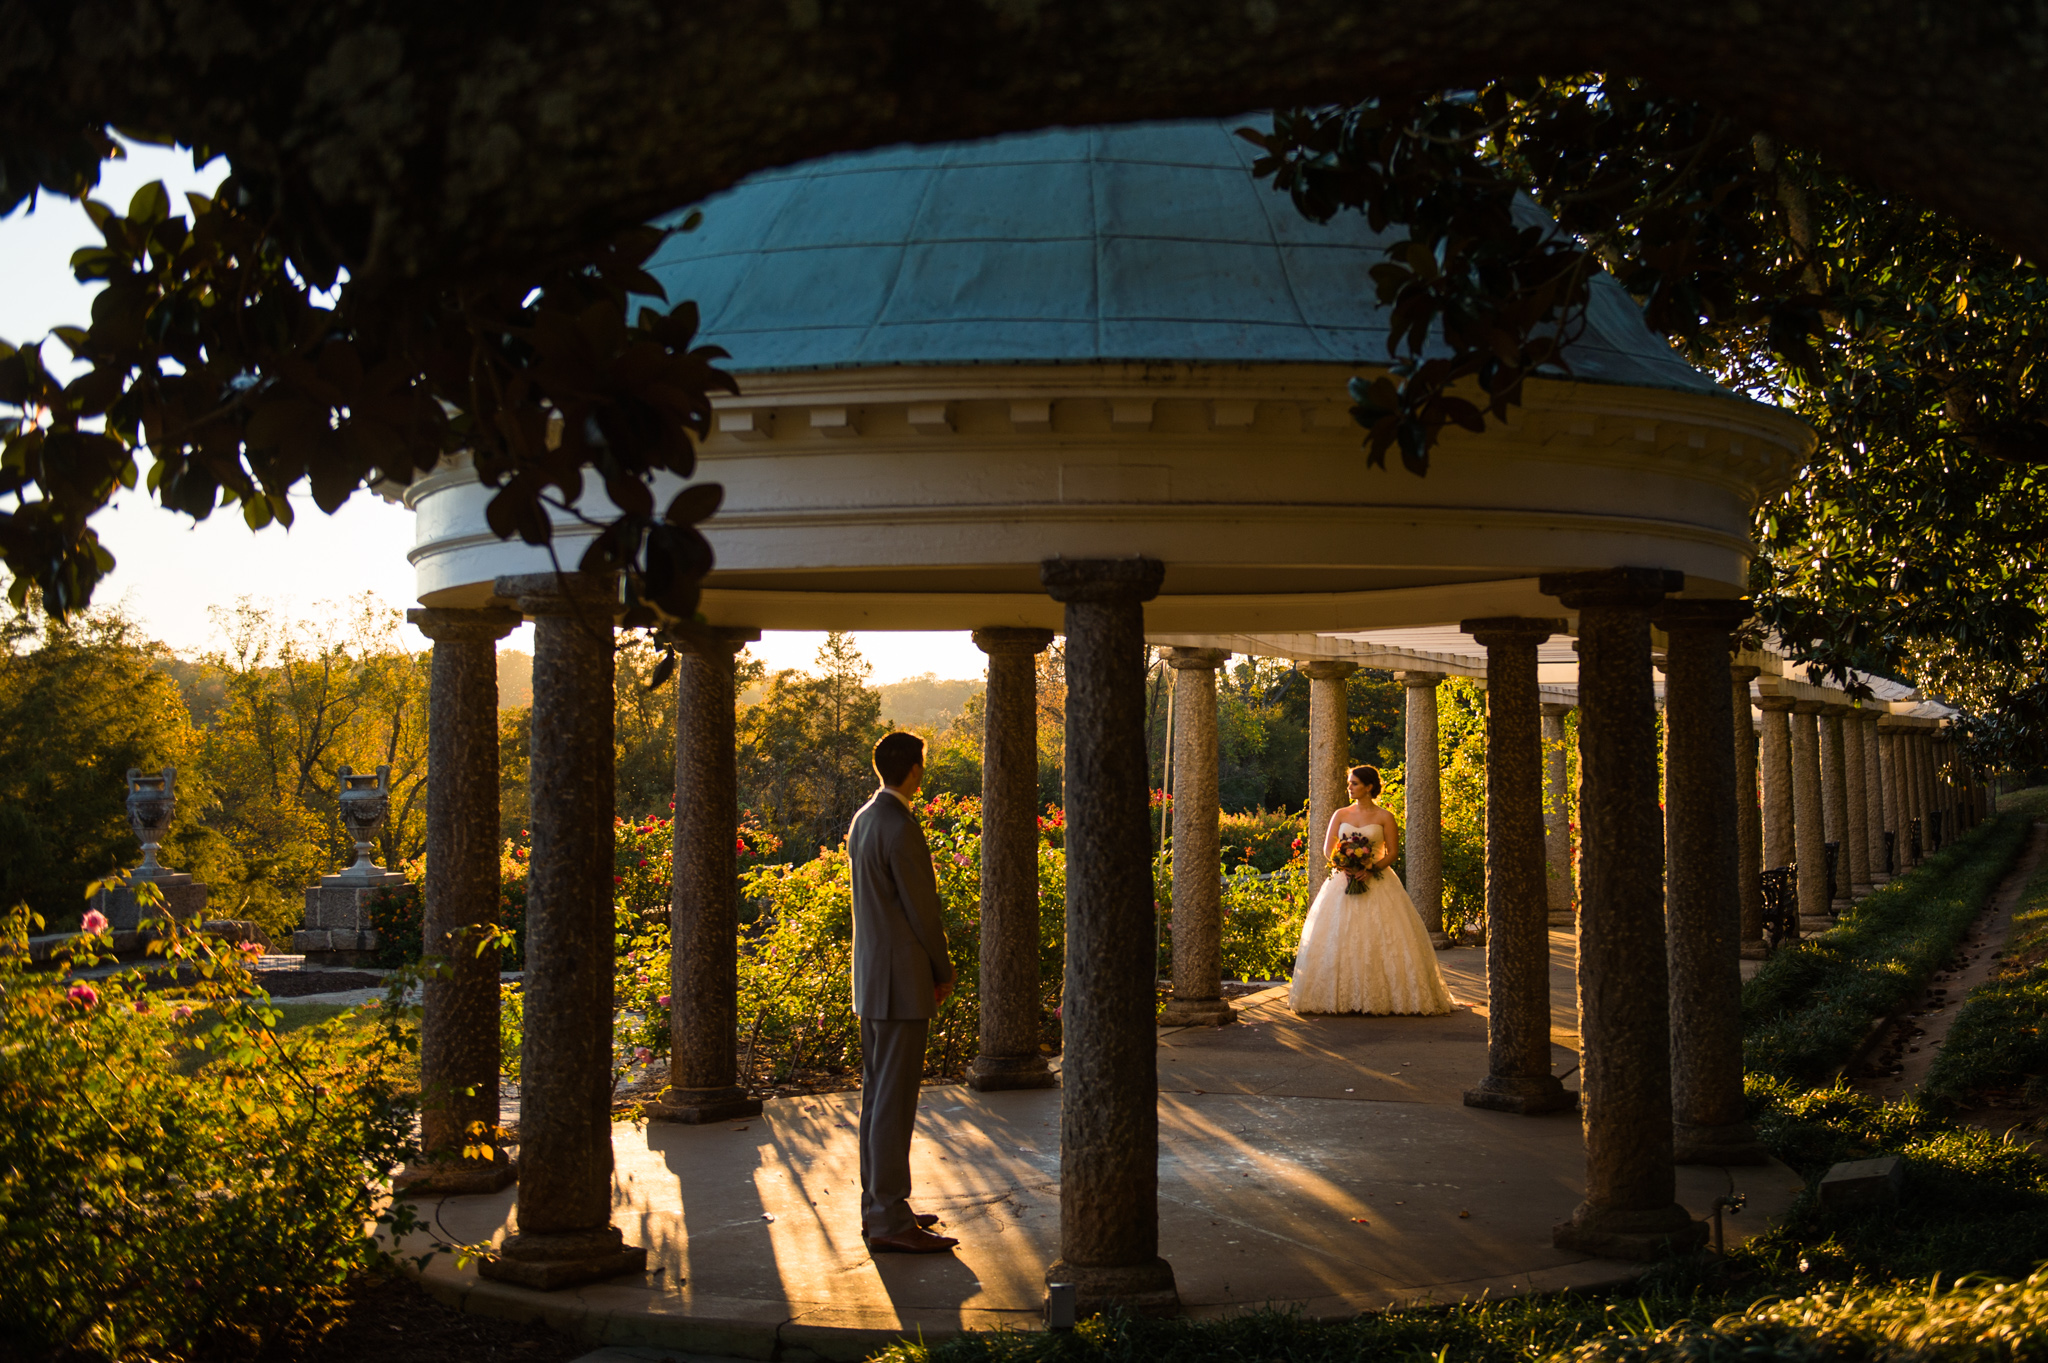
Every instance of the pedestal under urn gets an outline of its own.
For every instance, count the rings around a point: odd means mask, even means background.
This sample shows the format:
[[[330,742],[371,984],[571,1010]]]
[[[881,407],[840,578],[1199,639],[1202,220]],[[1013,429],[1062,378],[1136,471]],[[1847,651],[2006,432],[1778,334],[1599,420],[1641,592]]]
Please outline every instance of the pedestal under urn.
[[[378,892],[413,893],[403,874],[377,866],[372,857],[373,842],[389,814],[390,767],[382,764],[372,773],[356,773],[348,765],[339,768],[337,797],[340,819],[354,846],[354,862],[344,870],[306,889],[306,926],[293,934],[293,950],[306,956],[309,965],[370,965],[380,942],[369,920],[369,905]]]

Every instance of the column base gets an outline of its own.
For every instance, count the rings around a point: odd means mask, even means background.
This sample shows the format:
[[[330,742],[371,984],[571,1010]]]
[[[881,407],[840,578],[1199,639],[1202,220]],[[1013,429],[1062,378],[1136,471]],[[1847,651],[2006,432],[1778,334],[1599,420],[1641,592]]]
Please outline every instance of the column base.
[[[1571,1220],[1553,1227],[1553,1246],[1603,1258],[1646,1261],[1686,1252],[1705,1244],[1708,1235],[1705,1223],[1693,1220],[1685,1208],[1675,1203],[1656,1209],[1597,1208],[1583,1202],[1573,1213]]]
[[[1576,918],[1575,913],[1568,911],[1556,911],[1549,913],[1546,919],[1546,925],[1550,927],[1572,928],[1576,926]]]
[[[1235,1010],[1227,1002],[1219,999],[1173,999],[1168,1001],[1159,1018],[1159,1026],[1224,1026],[1236,1020]]]
[[[996,1057],[983,1055],[971,1062],[966,1081],[969,1088],[978,1092],[990,1092],[1049,1088],[1059,1087],[1059,1076],[1051,1071],[1043,1057],[1035,1055],[1015,1057]]]
[[[1454,945],[1452,939],[1444,932],[1436,930],[1430,930],[1429,935],[1432,948],[1438,951],[1450,950]]]
[[[496,1258],[481,1261],[477,1268],[481,1277],[544,1291],[550,1291],[646,1270],[646,1248],[625,1245],[619,1229],[607,1227],[600,1231],[550,1234],[514,1234],[503,1243]]]
[[[1799,920],[1799,937],[1806,938],[1817,936],[1832,929],[1836,924],[1836,919],[1832,916],[1810,916],[1802,914]]]
[[[1172,1268],[1163,1258],[1155,1258],[1147,1264],[1112,1266],[1081,1266],[1057,1260],[1046,1272],[1046,1284],[1069,1283],[1076,1288],[1076,1317],[1098,1314],[1117,1307],[1136,1315],[1167,1315],[1177,1312],[1180,1304]]]
[[[1757,1140],[1753,1126],[1745,1121],[1715,1125],[1696,1125],[1674,1122],[1674,1163],[1711,1166],[1756,1165],[1768,1163],[1771,1155]]]
[[[471,1160],[459,1160],[444,1162],[423,1162],[406,1166],[393,1180],[394,1191],[400,1194],[418,1196],[451,1196],[495,1193],[517,1182],[516,1164],[501,1153],[499,1158],[488,1163]]]
[[[762,1099],[750,1098],[738,1085],[710,1089],[666,1089],[666,1101],[644,1104],[643,1111],[648,1120],[688,1124],[708,1124],[740,1117],[758,1116],[763,1112]]]
[[[1465,1092],[1463,1099],[1466,1106],[1521,1115],[1536,1115],[1564,1111],[1576,1111],[1579,1105],[1579,1093],[1563,1088],[1560,1080],[1553,1076],[1529,1077],[1509,1077],[1488,1075],[1473,1089]]]

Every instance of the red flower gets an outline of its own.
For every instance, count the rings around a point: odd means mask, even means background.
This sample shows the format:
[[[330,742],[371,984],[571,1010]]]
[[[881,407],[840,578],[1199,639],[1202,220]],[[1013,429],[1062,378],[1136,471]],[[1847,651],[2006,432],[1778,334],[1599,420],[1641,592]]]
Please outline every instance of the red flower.
[[[622,883],[622,877],[616,875],[613,877],[615,885]]]

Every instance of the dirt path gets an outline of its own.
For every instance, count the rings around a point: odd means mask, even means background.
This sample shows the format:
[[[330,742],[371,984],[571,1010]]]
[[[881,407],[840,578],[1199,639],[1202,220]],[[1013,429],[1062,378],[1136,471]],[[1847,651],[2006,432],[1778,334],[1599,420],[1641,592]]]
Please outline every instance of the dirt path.
[[[1930,981],[1921,998],[1889,1028],[1870,1059],[1860,1069],[1853,1082],[1861,1091],[1889,1101],[1902,1098],[1921,1087],[1969,993],[1998,975],[2016,912],[2025,889],[2048,850],[2048,823],[2035,822],[2018,862],[1997,887],[1954,955]]]

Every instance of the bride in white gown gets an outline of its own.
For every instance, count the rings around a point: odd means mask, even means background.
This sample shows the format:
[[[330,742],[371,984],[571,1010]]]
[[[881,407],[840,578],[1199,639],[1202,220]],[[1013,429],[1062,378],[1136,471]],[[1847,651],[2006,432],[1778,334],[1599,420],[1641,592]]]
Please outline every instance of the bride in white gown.
[[[1441,977],[1428,933],[1391,864],[1399,850],[1400,833],[1391,813],[1374,802],[1382,784],[1376,768],[1360,765],[1349,770],[1348,786],[1355,803],[1333,813],[1323,844],[1325,862],[1345,833],[1362,833],[1375,852],[1363,892],[1347,893],[1348,874],[1334,871],[1318,893],[1305,921],[1290,988],[1290,1008],[1297,1014],[1445,1014],[1454,1006]]]

